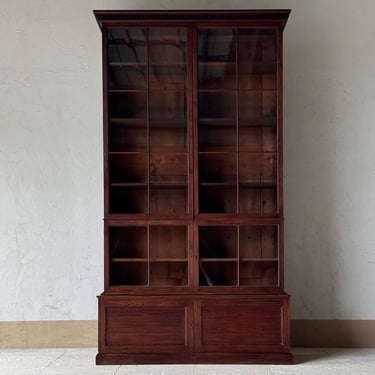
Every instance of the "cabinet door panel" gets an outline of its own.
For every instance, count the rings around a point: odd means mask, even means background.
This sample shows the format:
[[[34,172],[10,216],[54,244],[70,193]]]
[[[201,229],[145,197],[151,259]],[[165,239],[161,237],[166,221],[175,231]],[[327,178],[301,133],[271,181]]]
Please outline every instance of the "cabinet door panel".
[[[276,297],[267,299],[255,298],[229,298],[202,298],[197,302],[196,311],[198,321],[195,326],[199,328],[196,334],[196,346],[199,351],[206,352],[206,351],[227,353],[232,352],[247,352],[282,351],[288,332],[284,320],[287,313],[286,299]]]
[[[100,300],[100,310],[101,318],[106,321],[105,340],[105,351],[115,353],[130,353],[141,352],[145,353],[173,351],[187,351],[191,343],[191,334],[187,331],[191,323],[192,315],[192,308],[191,303],[186,299],[181,298],[177,299],[171,298],[135,297],[130,299],[106,299]]]

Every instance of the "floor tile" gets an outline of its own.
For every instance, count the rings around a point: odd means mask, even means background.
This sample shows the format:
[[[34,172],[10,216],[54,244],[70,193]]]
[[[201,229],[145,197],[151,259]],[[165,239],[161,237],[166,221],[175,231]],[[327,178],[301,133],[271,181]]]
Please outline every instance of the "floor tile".
[[[66,353],[66,349],[21,349],[23,350],[13,349],[5,350],[3,349],[0,354],[0,375],[35,375],[39,373],[53,362]]]
[[[82,349],[32,349],[18,350],[12,349],[0,351],[0,375],[375,375],[375,349],[293,348],[294,364],[290,365],[155,365],[123,366],[95,366],[96,348]]]
[[[271,375],[270,367],[265,365],[198,365],[193,375]]]
[[[120,366],[96,366],[95,361],[97,350],[93,348],[89,349],[70,349],[61,357],[52,363],[39,374],[41,375],[114,375]]]

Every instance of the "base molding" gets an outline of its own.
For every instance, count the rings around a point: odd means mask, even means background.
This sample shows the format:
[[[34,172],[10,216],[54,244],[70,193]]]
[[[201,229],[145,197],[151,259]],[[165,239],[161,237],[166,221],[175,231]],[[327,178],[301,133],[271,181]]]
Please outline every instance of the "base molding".
[[[169,353],[164,355],[160,354],[139,354],[141,355],[127,353],[126,356],[113,354],[98,354],[96,358],[96,365],[109,365],[115,363],[120,365],[155,364],[163,363],[164,364],[288,364],[292,363],[293,358],[290,353],[255,354],[237,355],[234,354],[230,355],[216,354],[218,355],[184,355],[180,353]]]
[[[98,322],[95,320],[68,320],[64,321],[4,321],[0,322],[0,348],[48,348],[71,347],[97,347],[98,343]],[[375,320],[291,320],[291,338],[292,346],[309,347],[375,347]]]

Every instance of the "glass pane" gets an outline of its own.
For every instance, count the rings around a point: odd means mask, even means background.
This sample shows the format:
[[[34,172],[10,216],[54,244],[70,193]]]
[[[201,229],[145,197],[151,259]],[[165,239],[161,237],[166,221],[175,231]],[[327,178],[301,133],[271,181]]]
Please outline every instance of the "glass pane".
[[[276,62],[277,57],[276,48],[276,29],[253,29],[238,29],[238,57],[240,62],[255,62],[272,63]]]
[[[148,213],[148,191],[146,186],[136,186],[138,187],[116,185],[110,188],[109,197],[109,203],[110,213],[117,214],[115,213],[121,214],[122,213],[131,214]]]
[[[131,226],[129,227],[109,227],[108,236],[109,244],[110,266],[110,285],[133,285],[146,286],[148,283],[148,261],[147,238],[147,226]]]
[[[237,226],[201,226],[199,229],[199,255],[200,259],[211,258],[233,258],[237,259]]]
[[[149,68],[149,85],[151,90],[186,90],[186,79],[187,69],[184,63],[173,65],[151,65]]]
[[[220,261],[222,262],[214,261],[201,261],[200,263],[199,286],[237,286],[237,262],[231,261]]]
[[[257,153],[245,152],[239,152],[239,180],[245,187],[247,183],[251,188],[251,185],[254,186],[262,187],[261,183],[265,188],[268,185],[273,185],[277,183],[277,157],[276,153],[272,152]]]
[[[199,189],[199,211],[202,213],[235,213],[237,206],[237,194],[236,187],[206,186],[202,183]]]
[[[225,63],[227,62],[214,63],[200,62],[198,65],[198,81],[199,89],[227,89],[236,90],[236,65],[232,62]]]
[[[146,89],[147,85],[147,32],[143,29],[132,29],[114,28],[108,30],[108,43],[107,47],[108,61],[108,89]]]
[[[199,229],[199,266],[200,270],[199,277],[199,285],[204,286],[235,286],[238,284],[237,279],[237,262],[238,258],[237,239],[237,226],[201,226]]]
[[[173,125],[177,126],[181,125],[186,127],[187,110],[186,105],[187,100],[185,91],[175,90],[171,90],[167,91],[163,90],[161,91],[151,91],[149,95],[149,114],[151,125],[159,125],[164,126]]]
[[[117,286],[148,286],[148,262],[111,262],[110,267],[110,285]]]
[[[120,227],[109,227],[109,250],[110,256],[112,260],[117,259],[126,259],[130,260],[143,259],[148,259],[147,242],[147,227],[143,226],[132,226]]]
[[[203,29],[198,31],[198,60],[201,62],[220,62],[235,61],[236,57],[236,38],[234,29]]]
[[[217,92],[207,92],[201,91],[198,95],[198,116],[200,120],[207,119],[211,119],[212,124],[222,123],[223,119],[230,123],[235,123],[236,119],[236,94],[234,91],[224,92],[219,91]]]
[[[146,124],[147,116],[147,96],[146,92],[129,92],[121,93],[115,92],[117,93],[110,93],[108,97],[109,103],[108,102],[109,108],[108,107],[110,120],[117,119],[122,120],[126,123],[130,124],[137,123],[141,123]]]
[[[188,284],[187,263],[187,226],[150,226],[150,286],[183,286]]]
[[[166,261],[187,260],[187,226],[150,226],[150,257],[151,261],[162,260]]]
[[[128,124],[120,122],[112,121],[110,124],[108,131],[109,152],[147,152],[147,128],[146,124]]]
[[[149,59],[150,63],[186,63],[187,43],[187,30],[184,28],[149,28]]]
[[[112,28],[108,30],[108,63],[119,62],[130,62],[143,63],[147,62],[147,32],[145,29],[133,28]]]
[[[147,183],[147,153],[133,153],[131,154],[110,155],[109,164],[109,175],[111,183]]]
[[[164,186],[154,187],[152,186],[150,190],[150,214],[161,215],[168,215],[183,214],[187,212],[188,203],[187,194],[187,190],[188,190],[186,186],[178,186],[174,187]]]
[[[240,274],[240,285],[255,286],[274,286],[278,285],[278,229],[277,225],[270,225],[266,226],[240,226],[239,231]]]
[[[188,286],[188,274],[187,269],[188,267],[187,262],[151,262],[150,267],[150,286]]]

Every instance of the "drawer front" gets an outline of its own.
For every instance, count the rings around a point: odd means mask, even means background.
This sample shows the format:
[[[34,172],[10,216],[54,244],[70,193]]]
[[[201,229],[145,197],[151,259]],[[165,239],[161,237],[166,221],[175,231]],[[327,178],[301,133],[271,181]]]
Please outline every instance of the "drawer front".
[[[196,323],[195,328],[196,350],[200,352],[206,352],[239,353],[244,352],[251,353],[274,352],[284,352],[289,351],[289,325],[287,321],[289,313],[288,301],[284,299],[268,299],[244,298],[240,299],[227,297],[221,299],[203,298],[198,301],[195,308]]]
[[[100,341],[103,346],[102,351],[116,353],[122,352],[131,353],[158,353],[170,351],[176,352],[189,350],[192,333],[191,334],[192,307],[190,301],[178,299],[178,300],[163,298],[155,299],[150,297],[128,299],[124,298],[120,299],[107,299],[100,302],[100,313],[104,323],[104,327],[100,327],[100,336],[105,339]]]

